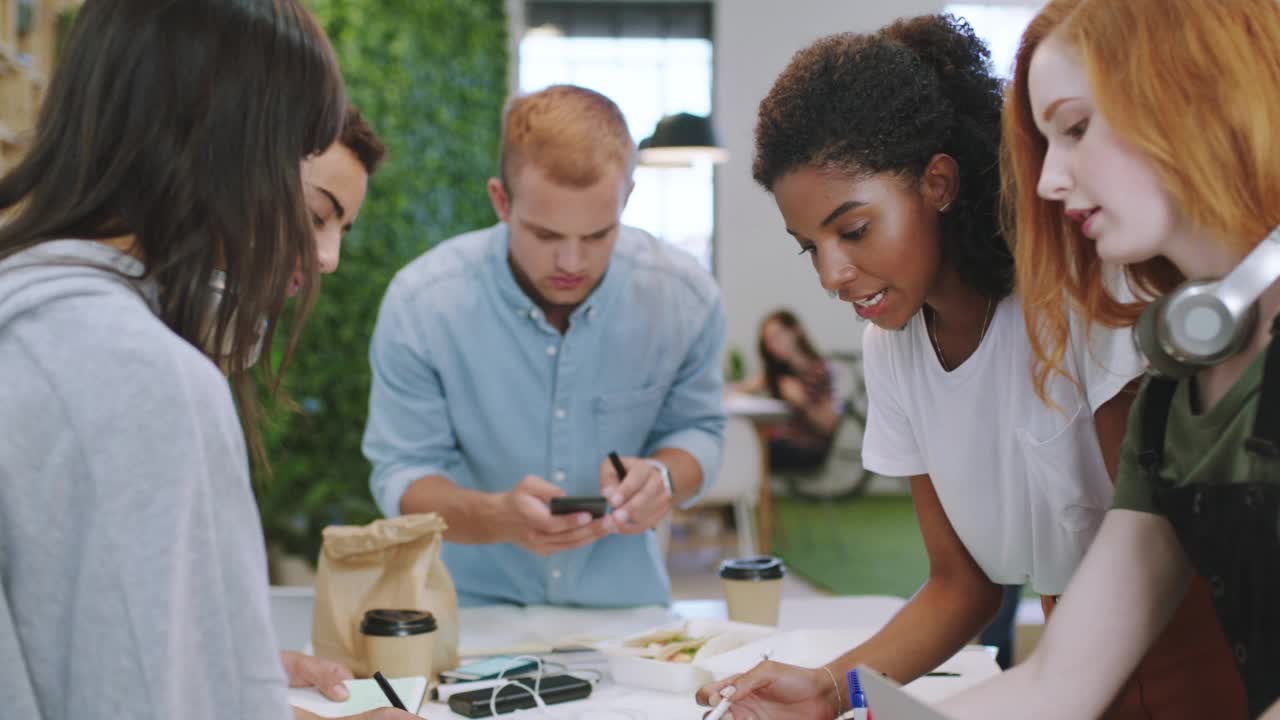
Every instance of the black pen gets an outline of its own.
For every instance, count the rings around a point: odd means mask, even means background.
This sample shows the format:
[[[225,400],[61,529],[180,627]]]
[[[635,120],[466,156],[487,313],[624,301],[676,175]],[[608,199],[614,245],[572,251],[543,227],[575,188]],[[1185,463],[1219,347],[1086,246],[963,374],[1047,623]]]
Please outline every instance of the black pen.
[[[616,451],[609,451],[609,458],[618,476],[619,482],[622,481],[626,474],[626,469]]]
[[[380,671],[373,672],[373,677],[392,705],[397,709],[407,711],[407,709],[399,698],[390,684]]]

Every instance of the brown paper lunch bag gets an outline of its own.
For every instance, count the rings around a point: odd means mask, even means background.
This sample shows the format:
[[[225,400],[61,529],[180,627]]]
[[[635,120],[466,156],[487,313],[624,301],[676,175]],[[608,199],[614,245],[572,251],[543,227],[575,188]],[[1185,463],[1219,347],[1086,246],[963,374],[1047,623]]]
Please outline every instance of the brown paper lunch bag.
[[[359,677],[369,676],[363,636],[358,629],[365,611],[376,608],[430,610],[437,623],[432,672],[457,668],[459,638],[457,597],[455,587],[440,555],[446,523],[437,513],[427,513],[377,520],[365,526],[331,526],[324,529],[316,581],[312,628],[314,655],[345,663]]]

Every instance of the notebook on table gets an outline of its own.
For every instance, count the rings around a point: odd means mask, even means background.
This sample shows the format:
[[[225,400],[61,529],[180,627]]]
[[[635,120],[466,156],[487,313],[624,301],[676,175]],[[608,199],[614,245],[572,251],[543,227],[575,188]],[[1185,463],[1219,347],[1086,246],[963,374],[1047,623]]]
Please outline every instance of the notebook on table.
[[[291,705],[325,718],[343,717],[392,706],[374,679],[357,679],[344,681],[350,693],[348,700],[339,702],[329,700],[314,688],[289,688],[288,699]],[[423,699],[427,686],[427,679],[421,676],[389,679],[390,684],[406,707],[416,713]]]

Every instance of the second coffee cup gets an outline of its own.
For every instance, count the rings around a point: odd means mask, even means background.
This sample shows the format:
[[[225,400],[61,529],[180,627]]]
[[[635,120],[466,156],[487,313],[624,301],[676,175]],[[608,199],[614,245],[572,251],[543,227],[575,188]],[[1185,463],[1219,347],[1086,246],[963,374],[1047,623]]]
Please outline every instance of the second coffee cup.
[[[775,557],[764,556],[725,560],[720,567],[720,575],[728,609],[729,620],[762,625],[777,625],[785,571],[782,561]]]
[[[359,629],[364,637],[369,673],[379,671],[387,677],[431,676],[434,647],[437,626],[434,616],[429,612],[416,610],[394,609],[372,609],[365,613]]]

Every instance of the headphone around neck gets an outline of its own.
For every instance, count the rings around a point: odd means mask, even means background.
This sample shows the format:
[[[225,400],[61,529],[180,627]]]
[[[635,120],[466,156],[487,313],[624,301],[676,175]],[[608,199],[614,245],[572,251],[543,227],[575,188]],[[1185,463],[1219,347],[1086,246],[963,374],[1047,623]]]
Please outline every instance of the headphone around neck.
[[[1205,367],[1218,363],[1239,352],[1246,346],[1255,331],[1258,315],[1256,300],[1280,275],[1280,225],[1271,231],[1226,277],[1218,281],[1189,281],[1156,300],[1143,311],[1136,325],[1135,340],[1154,374],[1173,379],[1185,378]]]

